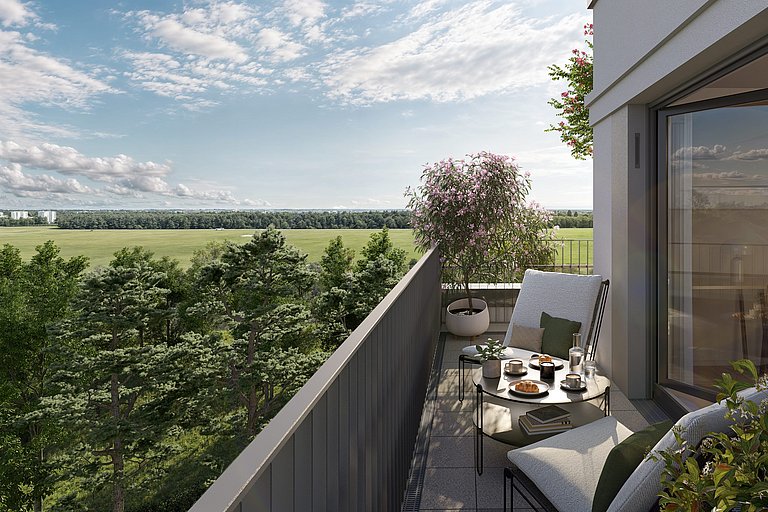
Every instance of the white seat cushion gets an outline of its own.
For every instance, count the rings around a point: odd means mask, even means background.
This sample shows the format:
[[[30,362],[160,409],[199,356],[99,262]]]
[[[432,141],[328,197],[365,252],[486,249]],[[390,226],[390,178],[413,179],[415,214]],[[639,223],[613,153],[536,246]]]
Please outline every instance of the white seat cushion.
[[[504,342],[504,346],[509,346],[512,336],[513,324],[539,328],[541,315],[544,311],[554,317],[581,322],[580,332],[584,343],[589,332],[595,305],[603,278],[599,275],[580,275],[540,271],[528,269],[525,272],[520,292],[516,301]]]
[[[524,447],[507,452],[509,460],[524,472],[537,487],[558,510],[591,511],[592,501],[603,466],[611,450],[617,445],[632,434],[631,430],[610,416]]]

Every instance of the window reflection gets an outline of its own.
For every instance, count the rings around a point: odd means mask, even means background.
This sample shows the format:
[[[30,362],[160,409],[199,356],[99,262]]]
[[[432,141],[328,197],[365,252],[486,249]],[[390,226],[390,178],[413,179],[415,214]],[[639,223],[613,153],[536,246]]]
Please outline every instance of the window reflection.
[[[729,361],[746,357],[761,365],[768,363],[768,309],[765,304],[768,281],[768,106],[760,102],[671,116],[667,118],[668,222],[668,308],[667,378],[701,388],[711,388],[714,379],[730,368]]]

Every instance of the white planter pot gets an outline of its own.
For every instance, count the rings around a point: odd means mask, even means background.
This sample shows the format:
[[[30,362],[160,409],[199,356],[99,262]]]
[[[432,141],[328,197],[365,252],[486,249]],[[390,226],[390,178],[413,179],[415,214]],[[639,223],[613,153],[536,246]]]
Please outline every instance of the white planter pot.
[[[482,372],[483,378],[488,379],[495,379],[500,378],[501,372],[501,360],[487,360],[482,362]]]
[[[470,337],[477,336],[486,332],[490,324],[490,320],[487,303],[483,300],[478,298],[472,298],[472,306],[473,310],[481,310],[472,315],[462,314],[456,314],[452,311],[469,309],[468,299],[464,298],[455,301],[448,305],[446,319],[446,327],[453,335]]]

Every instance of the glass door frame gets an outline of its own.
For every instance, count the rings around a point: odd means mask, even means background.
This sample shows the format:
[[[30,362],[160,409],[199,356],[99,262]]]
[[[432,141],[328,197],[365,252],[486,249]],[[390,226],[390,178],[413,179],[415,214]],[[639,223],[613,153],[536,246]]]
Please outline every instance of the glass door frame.
[[[768,89],[764,89],[725,97],[717,98],[671,107],[652,109],[651,114],[652,140],[657,141],[654,145],[656,153],[652,160],[656,165],[656,183],[655,206],[650,209],[656,216],[656,239],[655,243],[656,269],[656,289],[652,295],[656,298],[656,318],[657,332],[656,355],[656,380],[659,385],[708,400],[715,400],[716,393],[714,389],[706,389],[668,378],[668,351],[669,347],[668,330],[669,321],[668,314],[668,252],[669,236],[668,232],[669,212],[668,208],[669,180],[667,167],[668,119],[672,116],[744,104],[768,99]]]

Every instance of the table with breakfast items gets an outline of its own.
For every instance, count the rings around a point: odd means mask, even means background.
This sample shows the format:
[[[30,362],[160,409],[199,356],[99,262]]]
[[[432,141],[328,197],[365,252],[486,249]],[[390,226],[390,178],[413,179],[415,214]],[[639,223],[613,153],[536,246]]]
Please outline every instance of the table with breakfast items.
[[[518,447],[527,445],[571,428],[591,422],[610,414],[610,381],[606,376],[596,375],[566,380],[566,375],[571,373],[567,360],[516,349],[517,365],[510,364],[510,360],[500,361],[502,372],[499,378],[484,378],[481,366],[471,371],[475,391],[474,421],[476,429],[475,464],[478,473],[482,474],[483,462],[483,437],[488,436],[499,441]],[[541,363],[551,368],[550,362],[554,363],[554,379],[542,379]]]

